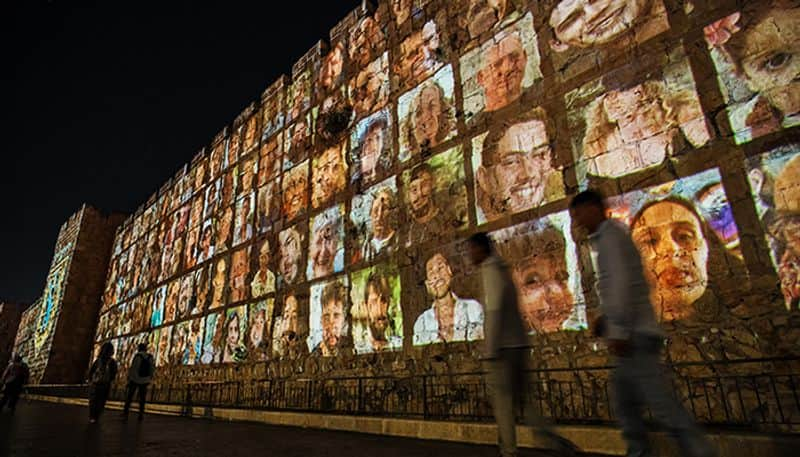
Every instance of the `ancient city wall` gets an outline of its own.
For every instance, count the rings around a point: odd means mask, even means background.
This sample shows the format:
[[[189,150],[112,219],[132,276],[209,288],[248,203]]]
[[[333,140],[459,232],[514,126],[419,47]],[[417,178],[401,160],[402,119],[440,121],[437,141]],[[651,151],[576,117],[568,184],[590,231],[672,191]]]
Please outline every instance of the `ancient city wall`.
[[[488,231],[512,266],[531,340],[531,363],[541,367],[589,366],[606,363],[604,346],[585,329],[597,311],[591,255],[586,236],[575,228],[566,209],[571,195],[591,186],[608,194],[612,215],[630,226],[651,281],[653,303],[669,336],[667,355],[671,361],[722,360],[796,354],[800,335],[800,235],[800,150],[798,134],[800,95],[795,50],[800,36],[800,1],[691,2],[674,0],[490,2],[401,0],[365,5],[350,14],[235,119],[117,230],[94,346],[112,341],[123,361],[129,360],[138,342],[148,341],[157,358],[159,382],[344,375],[401,374],[477,370],[483,335],[482,290],[475,268],[469,265],[461,241],[474,232]]]

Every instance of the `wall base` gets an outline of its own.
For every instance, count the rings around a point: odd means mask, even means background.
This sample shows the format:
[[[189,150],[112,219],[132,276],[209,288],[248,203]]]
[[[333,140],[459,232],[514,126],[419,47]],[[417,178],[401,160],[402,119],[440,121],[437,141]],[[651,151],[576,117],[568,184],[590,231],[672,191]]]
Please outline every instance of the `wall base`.
[[[157,404],[147,404],[146,413],[222,420],[256,422],[265,424],[373,434],[410,438],[449,441],[477,444],[496,444],[496,426],[492,424],[437,421],[323,414],[196,406],[188,408],[179,405]],[[795,455],[800,444],[800,435],[772,435],[752,433],[722,431],[709,433],[709,437],[717,448],[719,457],[771,457]],[[583,452],[610,455],[625,455],[624,442],[618,429],[604,426],[556,426],[555,431],[574,442]],[[665,433],[653,433],[653,442],[657,455],[676,457],[680,455]],[[543,448],[545,444],[534,436],[530,428],[519,426],[517,430],[519,446],[529,448]],[[82,398],[70,398],[40,395],[25,395],[25,399],[86,406],[89,400]],[[109,401],[106,408],[121,410],[124,403],[117,401]]]

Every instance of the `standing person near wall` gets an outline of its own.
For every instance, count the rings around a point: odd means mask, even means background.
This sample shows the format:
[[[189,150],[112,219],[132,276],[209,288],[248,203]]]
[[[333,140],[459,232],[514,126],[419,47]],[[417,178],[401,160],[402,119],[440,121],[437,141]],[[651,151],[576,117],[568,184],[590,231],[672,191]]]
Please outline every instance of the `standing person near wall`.
[[[0,413],[8,402],[12,415],[14,414],[17,402],[24,386],[27,382],[29,377],[29,369],[23,360],[21,355],[16,354],[8,366],[3,373],[2,378],[3,393],[0,402]]]
[[[528,341],[527,334],[518,306],[518,294],[508,266],[496,252],[488,234],[476,233],[467,240],[470,258],[475,265],[480,267],[484,293],[485,315],[484,325],[485,341],[485,359],[488,366],[488,383],[490,388],[493,411],[498,424],[499,445],[502,457],[517,457],[515,414],[521,404],[524,423],[533,426],[536,434],[547,442],[561,455],[575,455],[577,448],[568,440],[554,433],[546,424],[531,401],[525,395],[528,382],[525,370]]]
[[[101,347],[98,357],[91,366],[89,373],[89,423],[96,423],[103,411],[111,389],[111,385],[116,376],[118,367],[117,362],[113,359],[114,347],[110,342],[106,342]]]
[[[651,455],[643,414],[644,406],[648,407],[656,419],[668,428],[676,438],[684,456],[693,457],[711,457],[716,453],[688,413],[672,394],[660,365],[660,351],[663,346],[663,334],[657,323],[650,297],[650,290],[643,270],[641,257],[629,233],[622,223],[608,219],[603,195],[589,189],[576,195],[570,203],[570,209],[577,224],[587,231],[597,256],[598,293],[602,315],[595,325],[595,334],[606,339],[609,351],[614,358],[616,367],[612,375],[615,412],[619,418],[628,447],[627,456],[646,457]]]
[[[147,388],[152,379],[155,369],[155,363],[152,354],[147,352],[147,343],[142,343],[138,344],[136,353],[133,358],[127,374],[128,380],[124,409],[122,415],[126,420],[129,413],[131,403],[136,392],[138,391],[139,411],[138,421],[143,420],[147,393]]]

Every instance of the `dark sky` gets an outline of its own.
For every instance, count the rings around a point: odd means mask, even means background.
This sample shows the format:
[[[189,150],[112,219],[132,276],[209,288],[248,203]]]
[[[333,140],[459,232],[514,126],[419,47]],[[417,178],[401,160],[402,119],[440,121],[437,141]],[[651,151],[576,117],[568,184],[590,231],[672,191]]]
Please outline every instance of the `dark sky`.
[[[153,192],[282,73],[290,73],[292,64],[318,40],[327,38],[330,28],[359,4],[358,0],[266,2],[194,2],[184,1],[134,2],[94,2],[13,0],[0,7],[3,55],[3,139],[0,187],[3,209],[0,221],[3,248],[0,276],[0,299],[30,302],[41,294],[60,225],[85,202],[105,211],[133,212]],[[270,8],[279,3],[281,11]]]

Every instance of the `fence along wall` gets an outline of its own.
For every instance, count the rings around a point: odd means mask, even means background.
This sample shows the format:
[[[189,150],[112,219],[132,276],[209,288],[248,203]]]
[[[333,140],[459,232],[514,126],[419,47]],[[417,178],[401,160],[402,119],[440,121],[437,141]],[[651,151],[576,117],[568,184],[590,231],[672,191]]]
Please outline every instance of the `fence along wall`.
[[[482,294],[475,269],[467,263],[461,240],[476,231],[488,231],[511,264],[521,296],[521,310],[531,333],[532,363],[541,368],[604,364],[606,351],[585,329],[597,311],[591,255],[586,236],[575,229],[566,210],[569,198],[581,189],[594,186],[609,195],[612,215],[630,225],[651,282],[653,303],[669,336],[668,356],[672,361],[719,360],[797,354],[800,187],[797,68],[791,50],[798,45],[800,2],[560,1],[507,1],[494,8],[475,1],[403,1],[364,5],[349,15],[294,65],[290,76],[280,78],[143,205],[117,232],[95,344],[111,341],[126,362],[139,342],[148,341],[157,358],[159,382],[344,375],[415,374],[477,369],[483,331]]]

